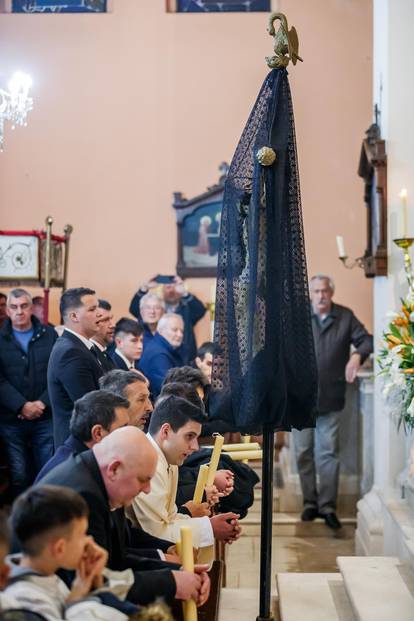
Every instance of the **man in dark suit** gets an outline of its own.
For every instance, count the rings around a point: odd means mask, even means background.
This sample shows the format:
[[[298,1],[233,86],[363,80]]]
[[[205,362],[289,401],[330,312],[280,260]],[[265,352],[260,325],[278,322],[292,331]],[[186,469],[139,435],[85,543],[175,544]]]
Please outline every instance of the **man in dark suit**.
[[[71,488],[81,494],[89,506],[89,532],[97,543],[108,551],[108,567],[115,570],[130,568],[134,571],[135,582],[128,594],[128,598],[135,603],[146,604],[161,596],[169,600],[194,598],[200,606],[209,597],[209,580],[205,572],[206,566],[200,566],[198,575],[180,570],[178,566],[168,565],[154,559],[143,559],[129,548],[124,529],[125,520],[120,522],[118,509],[128,506],[139,493],[149,493],[151,486],[151,480],[155,472],[157,461],[157,453],[143,432],[134,427],[128,426],[111,433],[91,449],[67,460],[52,471],[42,480],[42,484],[53,484]],[[112,518],[116,512],[117,519]]]
[[[98,332],[90,339],[94,346],[91,351],[96,354],[97,358],[103,369],[104,373],[106,373],[116,368],[108,352],[108,348],[113,346],[115,327],[111,304],[107,301],[99,298],[98,302],[98,306],[101,314],[101,318],[98,322]]]
[[[81,287],[66,290],[60,299],[60,311],[64,326],[63,334],[56,342],[49,360],[47,380],[53,415],[55,449],[65,441],[69,434],[69,423],[75,401],[87,393],[99,389],[99,379],[104,373],[103,369],[92,349],[93,345],[89,339],[97,333],[101,314],[95,292],[91,289]]]
[[[143,349],[143,327],[136,321],[129,318],[121,318],[116,324],[114,334],[115,349],[111,356],[115,368],[127,371],[133,370],[138,367],[138,363],[141,357]]]
[[[310,296],[312,307],[312,325],[318,371],[318,395],[315,429],[293,430],[293,436],[304,503],[302,521],[312,521],[318,516],[323,517],[327,525],[334,530],[341,528],[341,524],[336,515],[336,510],[339,476],[339,432],[341,413],[345,404],[346,382],[352,383],[355,379],[360,366],[373,350],[373,342],[372,337],[350,309],[333,303],[334,283],[330,277],[323,275],[317,275],[310,280]],[[318,454],[319,490],[316,483],[315,444],[319,447]],[[355,349],[351,353],[351,345]]]
[[[153,406],[150,397],[148,381],[143,374],[134,370],[130,371],[126,371],[119,369],[114,369],[103,376],[100,380],[100,387],[105,390],[112,392],[128,400],[129,404],[128,411],[130,425],[136,426],[141,429],[145,427],[153,410]]]
[[[37,483],[49,472],[72,455],[76,455],[91,448],[114,430],[129,424],[128,401],[124,398],[106,390],[99,390],[88,393],[75,402],[70,424],[70,434],[63,444],[59,446],[52,458],[43,466],[35,481]]]

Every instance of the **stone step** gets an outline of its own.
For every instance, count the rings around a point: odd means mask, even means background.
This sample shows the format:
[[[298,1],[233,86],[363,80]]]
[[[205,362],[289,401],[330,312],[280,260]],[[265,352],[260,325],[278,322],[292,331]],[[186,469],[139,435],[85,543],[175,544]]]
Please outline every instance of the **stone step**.
[[[414,621],[414,575],[408,566],[397,558],[389,557],[338,557],[337,562],[357,621]]]
[[[336,573],[278,573],[276,577],[279,596],[280,621],[356,621],[341,575]]]
[[[259,594],[258,589],[243,588],[239,589],[233,588],[222,588],[220,598],[218,621],[254,621],[258,615],[259,611]],[[272,610],[275,621],[279,620],[278,611],[277,595],[272,595]]]
[[[310,537],[326,536],[333,531],[326,526],[324,521],[319,518],[312,522],[302,522],[300,518],[300,514],[293,513],[291,514],[274,512],[272,532],[273,536],[287,536]],[[241,522],[242,528],[242,536],[260,536],[260,524],[261,526],[260,514],[249,513]],[[356,524],[356,518],[352,517],[340,517],[343,527],[334,533],[336,537],[353,537]]]

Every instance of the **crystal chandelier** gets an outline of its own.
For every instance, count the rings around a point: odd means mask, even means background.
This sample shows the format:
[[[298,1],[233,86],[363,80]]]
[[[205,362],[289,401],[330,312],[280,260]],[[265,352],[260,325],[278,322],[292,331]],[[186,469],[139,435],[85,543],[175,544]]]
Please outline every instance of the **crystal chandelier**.
[[[20,72],[16,72],[9,82],[7,91],[0,88],[0,151],[3,151],[4,139],[4,129],[5,121],[10,121],[12,125],[12,130],[17,125],[26,126],[27,113],[32,110],[33,104],[32,98],[28,96],[32,83],[30,76]]]

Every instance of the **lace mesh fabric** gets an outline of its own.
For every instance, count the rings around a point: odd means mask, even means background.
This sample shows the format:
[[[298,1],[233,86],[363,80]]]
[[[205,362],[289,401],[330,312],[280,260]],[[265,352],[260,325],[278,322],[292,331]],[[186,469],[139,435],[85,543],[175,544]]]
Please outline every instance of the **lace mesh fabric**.
[[[277,430],[301,429],[314,426],[313,411],[316,399],[317,379],[309,300],[293,110],[286,69],[273,69],[265,80],[241,137],[231,164],[224,193],[218,266],[214,339],[219,351],[214,357],[210,416],[229,419],[239,430],[251,433],[262,431],[264,426]],[[264,146],[272,147],[276,153],[276,162],[270,166],[262,166],[256,159],[257,151]]]

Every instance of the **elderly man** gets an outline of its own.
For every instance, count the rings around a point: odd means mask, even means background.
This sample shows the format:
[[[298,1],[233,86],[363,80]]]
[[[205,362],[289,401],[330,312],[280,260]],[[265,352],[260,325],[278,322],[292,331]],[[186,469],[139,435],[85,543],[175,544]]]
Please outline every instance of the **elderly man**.
[[[60,313],[64,323],[64,330],[62,336],[57,340],[50,357],[48,368],[48,388],[52,405],[55,449],[61,445],[69,435],[69,424],[73,409],[74,402],[85,394],[99,388],[99,378],[105,373],[97,357],[96,351],[93,351],[93,343],[89,340],[96,335],[99,329],[98,323],[102,316],[95,291],[88,288],[81,287],[66,290],[63,294],[60,301]]]
[[[302,521],[310,521],[319,516],[323,518],[328,526],[333,529],[339,529],[341,524],[336,514],[336,510],[339,474],[339,429],[341,414],[345,404],[346,382],[353,383],[361,365],[373,350],[372,337],[358,320],[350,309],[333,303],[332,299],[335,291],[333,280],[326,275],[318,274],[310,280],[310,296],[312,308],[312,323],[318,372],[318,396],[316,416],[316,428],[299,431],[293,429],[294,441],[304,502]],[[316,483],[315,442],[318,448],[319,491]],[[355,349],[351,353],[351,344]]]
[[[170,283],[162,285],[162,298],[164,306],[164,310],[169,313],[176,313],[182,316],[184,323],[184,334],[182,346],[182,355],[183,361],[187,364],[195,358],[196,354],[196,343],[194,333],[194,327],[199,320],[204,316],[206,309],[204,305],[197,297],[186,290],[183,280],[179,276],[175,276],[174,281]],[[131,302],[129,312],[140,320],[147,321],[142,315],[142,309],[140,302],[145,294],[160,285],[154,279],[141,286]]]
[[[31,484],[37,473],[53,454],[53,434],[50,403],[47,387],[47,366],[57,335],[52,327],[42,325],[32,313],[32,299],[29,293],[23,289],[17,288],[10,292],[7,302],[7,311],[8,317],[0,333],[0,417],[0,432],[6,447],[11,473],[12,495],[16,496]]]
[[[209,592],[209,580],[203,565],[199,567],[200,573],[195,574],[177,569],[172,569],[161,561],[150,560],[150,569],[142,571],[142,560],[131,554],[125,536],[125,530],[119,522],[114,523],[112,513],[117,509],[129,506],[135,497],[141,493],[148,494],[151,489],[151,480],[155,474],[157,463],[157,452],[143,432],[133,427],[128,426],[114,431],[91,449],[67,460],[52,471],[42,480],[42,484],[53,484],[68,487],[80,493],[89,505],[89,534],[93,536],[97,544],[108,551],[108,566],[115,570],[123,570],[129,567],[134,571],[134,584],[128,594],[128,598],[135,603],[146,604],[158,597],[185,599],[193,598],[200,606],[207,600]],[[162,568],[153,570],[154,566]]]
[[[128,400],[129,404],[128,411],[130,425],[143,429],[149,418],[153,410],[153,406],[150,398],[149,385],[147,379],[140,372],[132,371],[124,371],[120,369],[115,369],[105,374],[99,381],[100,387]]]
[[[166,313],[160,320],[158,324],[158,329],[152,340],[145,346],[143,354],[140,361],[139,368],[149,380],[151,392],[154,398],[160,393],[162,384],[169,369],[183,365],[183,362],[180,351],[180,347],[183,341],[184,329],[184,322],[180,315],[173,313]]]

